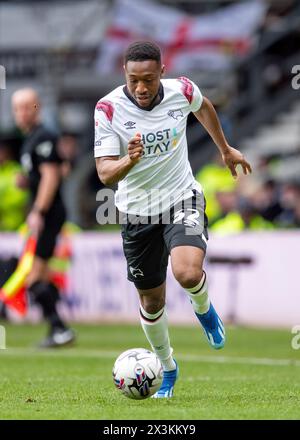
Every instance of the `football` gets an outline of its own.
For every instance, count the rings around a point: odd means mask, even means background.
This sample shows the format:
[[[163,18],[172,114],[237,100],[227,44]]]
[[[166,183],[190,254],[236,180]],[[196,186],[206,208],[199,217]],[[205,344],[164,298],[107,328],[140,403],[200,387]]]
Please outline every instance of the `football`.
[[[127,397],[133,399],[145,399],[153,395],[161,386],[163,375],[163,371],[161,363],[156,354],[149,350],[142,348],[134,348],[121,353],[116,360],[112,371],[114,384],[121,393]]]

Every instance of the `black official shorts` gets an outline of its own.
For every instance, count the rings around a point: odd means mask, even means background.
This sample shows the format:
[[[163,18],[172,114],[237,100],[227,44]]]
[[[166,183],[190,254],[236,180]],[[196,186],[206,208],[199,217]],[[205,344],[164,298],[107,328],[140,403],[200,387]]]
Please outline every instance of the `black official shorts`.
[[[181,202],[170,208],[170,211],[159,216],[158,224],[152,224],[154,219],[149,216],[147,225],[144,217],[142,221],[128,222],[122,225],[123,250],[127,261],[128,280],[133,282],[138,289],[149,289],[157,287],[165,281],[168,262],[168,256],[173,248],[179,246],[192,246],[200,248],[206,251],[208,237],[207,226],[208,221],[205,212],[205,199],[202,193],[193,190],[193,197]]]
[[[45,223],[44,228],[41,234],[38,239],[36,251],[36,256],[37,256],[44,260],[47,260],[52,257],[56,242],[57,237],[66,219],[66,214],[64,206],[62,202],[58,201],[52,206],[48,212],[45,217]]]

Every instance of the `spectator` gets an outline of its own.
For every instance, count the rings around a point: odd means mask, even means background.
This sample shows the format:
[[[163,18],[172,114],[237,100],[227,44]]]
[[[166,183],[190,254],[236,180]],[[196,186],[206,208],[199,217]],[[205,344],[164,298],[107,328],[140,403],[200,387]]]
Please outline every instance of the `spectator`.
[[[230,211],[221,219],[217,221],[211,226],[211,230],[219,234],[232,234],[241,232],[245,230],[272,230],[276,227],[272,223],[266,220],[259,214],[251,203],[247,199],[239,198],[236,194],[236,205],[235,209]]]
[[[257,211],[264,219],[268,221],[273,222],[278,218],[283,211],[279,198],[279,185],[272,179],[268,179],[264,182],[263,182],[259,189],[252,197],[252,202]]]
[[[28,203],[29,198],[28,190],[17,188],[16,181],[21,172],[21,167],[14,159],[13,140],[11,139],[2,137],[0,140],[0,198],[1,202],[0,207],[0,231],[15,231],[25,220],[27,203]]]
[[[216,156],[214,162],[205,165],[196,175],[196,180],[201,183],[205,194],[206,202],[206,210],[209,222],[209,224],[213,224],[217,220],[223,217],[228,212],[231,198],[231,193],[234,192],[237,186],[237,182],[233,179],[229,170],[222,163],[218,156]]]
[[[74,133],[66,131],[62,133],[59,139],[58,144],[58,150],[60,155],[63,160],[62,168],[63,176],[68,177],[72,171],[72,169],[76,166],[76,162],[78,157],[79,151],[78,139],[78,135]]]
[[[280,200],[283,208],[282,212],[278,218],[278,222],[281,227],[293,228],[294,227],[300,227],[300,182],[298,181],[293,182],[285,183],[282,188]]]
[[[63,179],[61,191],[62,196],[66,209],[68,221],[76,224],[80,224],[80,214],[78,208],[78,185],[76,172],[78,168],[77,165],[78,163],[79,149],[78,134],[68,131],[66,131],[61,134],[57,144],[58,151],[63,162],[61,163]]]

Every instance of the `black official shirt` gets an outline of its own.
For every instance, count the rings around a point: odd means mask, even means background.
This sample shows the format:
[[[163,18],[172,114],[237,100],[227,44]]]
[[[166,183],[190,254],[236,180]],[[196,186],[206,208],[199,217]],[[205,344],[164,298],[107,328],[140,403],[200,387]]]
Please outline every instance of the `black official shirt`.
[[[41,176],[39,169],[40,165],[44,163],[54,163],[61,164],[62,160],[57,150],[57,136],[40,123],[27,135],[21,150],[21,163],[24,170],[28,173],[30,190],[33,202],[36,196]],[[61,199],[59,187],[53,201],[52,206],[57,202],[62,200]]]

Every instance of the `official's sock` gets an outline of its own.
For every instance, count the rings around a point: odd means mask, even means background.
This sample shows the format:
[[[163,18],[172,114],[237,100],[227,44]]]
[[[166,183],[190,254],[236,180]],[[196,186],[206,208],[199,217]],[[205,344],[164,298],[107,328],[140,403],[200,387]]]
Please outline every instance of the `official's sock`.
[[[30,286],[29,290],[33,297],[35,301],[39,304],[42,309],[45,319],[49,322],[51,331],[58,329],[65,330],[66,327],[59,315],[57,309],[57,303],[59,299],[59,294],[57,288],[52,283],[48,282],[41,281],[37,281]]]
[[[193,307],[195,312],[199,314],[203,314],[207,312],[209,310],[210,304],[210,300],[208,296],[208,286],[206,274],[203,270],[203,275],[201,280],[197,286],[191,288],[185,289],[190,298]]]
[[[154,314],[147,313],[140,305],[140,318],[142,327],[147,338],[152,347],[153,351],[156,353],[162,364],[164,371],[170,371],[175,369],[176,365],[174,360],[172,356],[173,350],[170,345],[170,342],[168,330],[167,316],[166,312],[165,307],[158,312]]]

